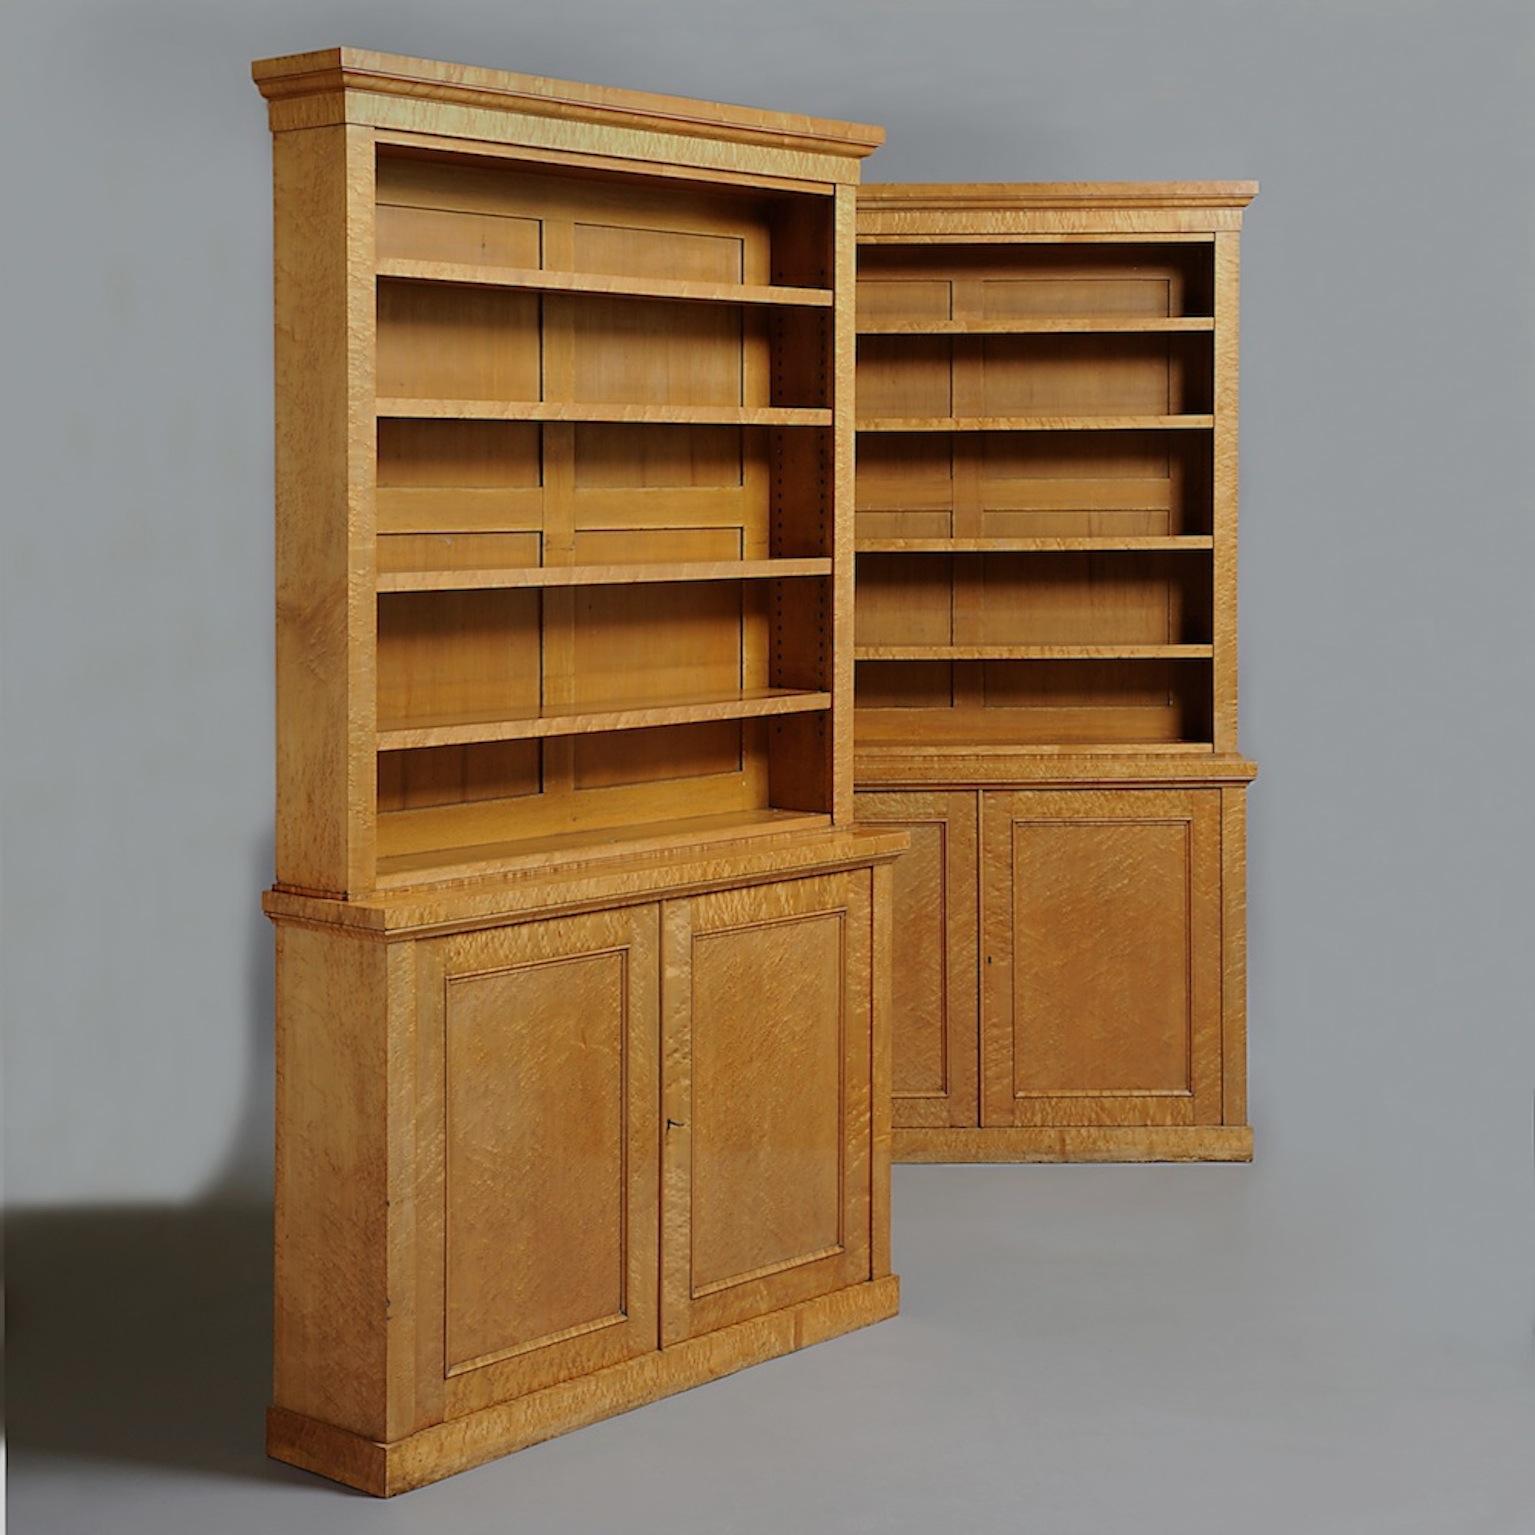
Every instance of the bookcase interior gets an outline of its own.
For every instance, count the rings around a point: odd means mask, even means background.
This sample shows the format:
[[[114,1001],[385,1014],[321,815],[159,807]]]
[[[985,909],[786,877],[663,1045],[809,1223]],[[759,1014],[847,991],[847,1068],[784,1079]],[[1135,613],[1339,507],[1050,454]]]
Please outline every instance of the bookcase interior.
[[[610,843],[663,845],[827,822],[832,809],[833,334],[832,199],[827,195],[388,147],[376,159],[378,875],[384,884]]]
[[[1213,556],[1214,262],[1210,238],[1131,241],[1109,237],[984,243],[863,244],[858,262],[857,727],[860,747],[1014,747],[1024,750],[1209,750],[1212,736]]]

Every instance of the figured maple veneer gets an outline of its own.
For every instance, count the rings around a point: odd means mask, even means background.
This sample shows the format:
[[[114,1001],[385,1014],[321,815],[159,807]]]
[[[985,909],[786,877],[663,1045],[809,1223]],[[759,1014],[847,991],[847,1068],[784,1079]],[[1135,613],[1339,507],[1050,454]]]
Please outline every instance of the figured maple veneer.
[[[982,1118],[987,1125],[1074,1126],[1218,1124],[1221,1117],[1221,923],[1220,790],[1146,792],[1031,791],[984,796],[983,867]]]
[[[977,797],[973,792],[859,794],[858,815],[865,823],[902,829],[909,838],[909,849],[893,868],[894,903],[893,924],[901,939],[893,954],[892,986],[897,1027],[893,1045],[893,1114],[900,1128],[977,1125],[977,1041],[978,845]]]
[[[687,1337],[854,1283],[869,1270],[872,1110],[866,1022],[873,1007],[870,902],[868,882],[835,876],[762,889],[722,892],[668,905],[666,917],[668,1004],[665,1080],[666,1254],[663,1275],[666,1342]]]
[[[1254,768],[1237,753],[1235,614],[1238,238],[1252,183],[869,186],[860,189],[855,777],[862,819],[909,828],[914,848],[897,871],[896,1151],[910,1160],[1232,1159],[1246,1155],[1243,795]]]
[[[273,1455],[383,1496],[895,1312],[899,1290],[889,1268],[889,868],[903,837],[851,824],[854,183],[880,129],[341,49],[256,64],[274,135],[277,428],[277,882],[265,904],[278,929],[276,1367],[267,1443]]]

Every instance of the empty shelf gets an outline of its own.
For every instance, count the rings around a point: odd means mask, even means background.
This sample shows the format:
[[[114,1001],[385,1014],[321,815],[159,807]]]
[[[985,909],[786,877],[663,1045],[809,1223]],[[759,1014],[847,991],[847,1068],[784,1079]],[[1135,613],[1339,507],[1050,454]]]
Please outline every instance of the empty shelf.
[[[1173,644],[1163,645],[1106,644],[1102,645],[972,645],[857,646],[854,659],[862,661],[930,660],[1137,660],[1208,659],[1213,656],[1213,646],[1206,644]]]
[[[833,562],[828,558],[808,558],[570,566],[393,571],[379,573],[378,591],[395,592],[593,585],[814,577],[830,575]]]
[[[590,272],[570,272],[394,258],[380,261],[376,270],[380,278],[561,293],[742,304],[829,308],[834,300],[830,289],[779,285],[761,285],[653,278]]]
[[[862,418],[856,424],[860,432],[942,432],[1140,430],[1199,430],[1213,427],[1214,417],[1207,414],[1185,415],[1100,415],[990,417],[884,417]]]
[[[857,553],[908,553],[919,554],[1065,552],[1199,552],[1213,549],[1214,539],[1207,535],[1181,535],[1177,536],[1051,536],[1014,538],[932,539],[865,539],[856,542]]]
[[[827,692],[766,688],[644,704],[574,707],[554,705],[530,715],[490,714],[426,720],[381,722],[376,745],[382,751],[571,735],[820,711],[831,707],[831,695]]]
[[[831,426],[832,411],[822,408],[714,406],[665,406],[598,402],[588,403],[454,399],[379,398],[376,403],[376,415],[385,418],[481,419],[519,421],[557,421],[611,423],[770,426]]]
[[[962,335],[1097,334],[1127,334],[1213,332],[1213,317],[1073,317],[1039,316],[1008,318],[959,320],[867,320],[856,324],[859,335]]]

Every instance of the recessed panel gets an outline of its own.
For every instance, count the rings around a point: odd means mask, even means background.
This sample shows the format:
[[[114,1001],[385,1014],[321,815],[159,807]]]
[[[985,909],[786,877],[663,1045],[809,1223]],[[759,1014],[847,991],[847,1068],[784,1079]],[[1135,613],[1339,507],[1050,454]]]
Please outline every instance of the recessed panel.
[[[1191,1083],[1190,825],[1183,820],[1023,821],[1012,825],[1014,985],[1014,1095],[1189,1092]]]
[[[737,236],[705,234],[679,230],[585,223],[577,222],[573,230],[574,268],[578,271],[672,280],[691,280],[726,283],[743,281],[743,240]]]
[[[538,294],[381,279],[378,284],[377,393],[383,398],[463,399],[535,402],[542,398]]]
[[[692,1289],[695,1296],[824,1255],[842,1242],[843,1034],[842,917],[828,913],[707,934],[694,940],[692,967]]]
[[[896,1025],[893,1032],[893,1092],[898,1096],[941,1097],[947,1090],[946,966],[947,914],[947,827],[943,821],[900,823],[910,839],[909,850],[894,864],[894,931],[900,936],[893,955],[892,990]]]
[[[524,965],[496,974],[451,978],[446,1015],[446,1356],[449,1372],[548,1342],[566,1333],[616,1322],[625,1309],[625,956],[612,952]]]
[[[585,298],[569,302],[573,355],[573,399],[579,402],[690,406],[742,405],[743,317],[736,305]]]

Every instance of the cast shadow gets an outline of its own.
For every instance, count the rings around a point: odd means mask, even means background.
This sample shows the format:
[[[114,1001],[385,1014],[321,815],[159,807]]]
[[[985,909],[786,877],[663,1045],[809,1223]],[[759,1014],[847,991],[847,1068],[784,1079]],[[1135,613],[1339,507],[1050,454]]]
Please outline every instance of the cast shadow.
[[[103,1204],[13,1210],[6,1213],[6,1432],[18,1471],[33,1450],[53,1456],[145,1463],[265,1480],[303,1476],[264,1457],[264,1411],[271,1395],[273,941],[270,926],[259,908],[259,893],[271,880],[272,842],[269,830],[253,850],[246,972],[235,981],[246,1022],[241,1097],[222,1152],[198,1196],[183,1204]]]
[[[188,1206],[101,1206],[15,1212],[7,1221],[7,1436],[18,1471],[32,1450],[63,1457],[151,1463],[239,1477],[279,1478],[284,1471],[265,1458],[263,1416],[270,1389],[272,1215],[268,1205],[211,1203]]]

